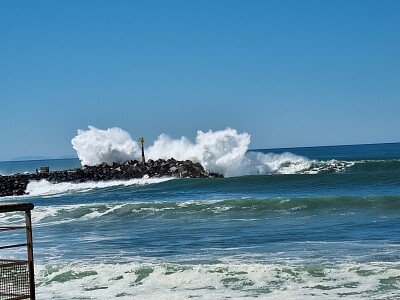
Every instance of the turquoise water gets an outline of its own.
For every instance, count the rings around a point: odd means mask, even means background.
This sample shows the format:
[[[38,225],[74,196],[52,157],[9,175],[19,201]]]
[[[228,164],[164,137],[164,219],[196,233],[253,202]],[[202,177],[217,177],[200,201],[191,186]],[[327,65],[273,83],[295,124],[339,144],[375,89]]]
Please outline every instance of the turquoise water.
[[[29,201],[35,204],[33,215],[37,294],[38,299],[232,299],[338,299],[398,299],[400,284],[400,144],[369,145],[259,150],[263,153],[274,153],[280,163],[278,170],[267,174],[215,179],[137,179],[126,182],[67,184],[33,183],[28,186],[30,196],[5,198],[0,201]],[[80,161],[72,159],[59,161],[0,162],[0,173],[25,172],[38,165],[51,165],[51,169],[76,167]],[[24,219],[19,214],[7,214],[1,217],[1,224],[19,223]],[[303,156],[304,160],[282,161],[282,155],[288,152]],[[23,257],[23,252],[1,251],[3,257]],[[11,237],[1,237],[0,242],[5,244]]]

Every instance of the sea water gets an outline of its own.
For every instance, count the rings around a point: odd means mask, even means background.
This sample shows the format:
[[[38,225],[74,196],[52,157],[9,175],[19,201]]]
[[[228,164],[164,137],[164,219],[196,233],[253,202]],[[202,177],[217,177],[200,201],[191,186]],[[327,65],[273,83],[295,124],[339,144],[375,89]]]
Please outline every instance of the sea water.
[[[37,299],[317,299],[400,299],[400,144],[390,144],[302,148],[246,151],[245,173],[224,169],[234,175],[219,179],[186,179],[164,178],[134,179],[127,181],[52,184],[46,181],[30,183],[28,187],[29,196],[1,198],[1,202],[31,202],[36,206],[32,212],[36,287]],[[42,165],[56,166],[61,163],[64,169],[77,167],[79,159],[0,163],[0,173],[29,172]],[[1,216],[0,225],[19,224],[25,220],[22,214],[8,213]],[[0,257],[24,258],[24,250],[1,250]],[[6,244],[19,236],[5,237],[1,234],[0,243]]]

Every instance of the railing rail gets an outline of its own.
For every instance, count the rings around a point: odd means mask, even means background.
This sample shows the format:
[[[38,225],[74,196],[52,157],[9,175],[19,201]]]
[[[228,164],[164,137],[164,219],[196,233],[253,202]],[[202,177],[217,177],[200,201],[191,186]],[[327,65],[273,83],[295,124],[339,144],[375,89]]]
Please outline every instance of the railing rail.
[[[31,215],[31,210],[35,207],[30,203],[0,203],[0,213],[15,212],[25,212],[25,226],[0,226],[0,232],[4,232],[16,230],[26,230],[26,243],[19,243],[7,245],[1,245],[0,250],[5,249],[21,247],[27,247],[27,260],[4,259],[0,259],[0,300],[36,299],[35,296],[34,273],[33,250],[32,234]]]

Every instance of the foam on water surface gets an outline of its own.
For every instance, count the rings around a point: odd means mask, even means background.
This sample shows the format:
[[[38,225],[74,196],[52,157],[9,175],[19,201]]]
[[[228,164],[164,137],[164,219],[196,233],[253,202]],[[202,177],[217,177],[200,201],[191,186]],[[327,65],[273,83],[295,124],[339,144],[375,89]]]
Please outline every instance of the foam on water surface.
[[[46,180],[37,181],[33,181],[28,184],[26,191],[31,196],[42,196],[57,195],[74,192],[86,192],[90,190],[97,189],[102,189],[111,187],[122,186],[146,185],[159,183],[171,180],[174,178],[147,178],[145,179],[137,179],[123,180],[105,181],[91,182],[77,183],[71,182],[55,183],[51,183]]]
[[[210,264],[192,265],[184,265],[171,263],[139,262],[109,264],[94,262],[80,263],[41,265],[37,266],[37,294],[40,299],[113,299],[117,298],[126,299],[187,299],[191,298],[206,299],[225,299],[229,298],[240,299],[308,299],[313,296],[322,299],[334,299],[342,297],[349,299],[380,299],[383,291],[388,298],[395,298],[400,296],[400,265],[396,263],[385,264],[375,263],[361,264],[351,263],[332,266],[251,264],[247,263],[237,264],[231,262]]]

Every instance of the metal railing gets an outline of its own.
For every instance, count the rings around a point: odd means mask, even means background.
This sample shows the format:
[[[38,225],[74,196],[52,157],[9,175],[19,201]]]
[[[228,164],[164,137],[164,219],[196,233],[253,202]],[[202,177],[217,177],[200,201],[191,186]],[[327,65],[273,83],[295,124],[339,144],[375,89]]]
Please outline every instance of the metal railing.
[[[33,209],[34,205],[30,203],[0,203],[0,213],[15,212],[25,212],[25,226],[0,226],[0,233],[18,230],[26,230],[26,243],[20,243],[4,245],[0,245],[0,250],[21,247],[27,247],[27,260],[4,259],[0,259],[0,300],[8,300],[31,299],[35,300],[34,270],[33,255],[32,230],[31,219],[31,210]]]

